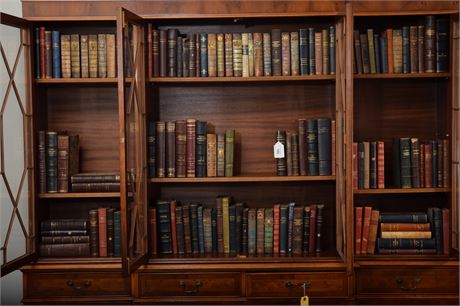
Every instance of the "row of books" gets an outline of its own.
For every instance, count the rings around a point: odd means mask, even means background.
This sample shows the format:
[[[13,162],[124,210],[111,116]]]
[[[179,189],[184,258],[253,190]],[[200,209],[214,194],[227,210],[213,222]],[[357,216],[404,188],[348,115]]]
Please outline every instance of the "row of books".
[[[269,208],[246,208],[244,203],[239,202],[233,203],[230,197],[223,196],[217,198],[217,206],[212,208],[204,207],[200,204],[181,204],[175,201],[157,201],[157,206],[149,209],[150,250],[152,254],[202,255],[206,253],[217,254],[242,255],[304,255],[322,252],[321,238],[323,229],[323,215],[324,205],[298,206],[293,203],[275,205]]]
[[[148,173],[149,177],[166,177],[170,178],[179,177],[206,177],[227,176],[229,177],[234,175],[234,151],[235,131],[231,129],[226,130],[225,133],[208,133],[208,122],[191,119],[165,122],[163,121],[156,122],[150,121],[148,127],[148,137],[147,141],[148,155]]]
[[[335,74],[335,49],[336,42],[335,27],[331,26],[322,30],[311,28],[288,32],[283,32],[279,29],[273,29],[269,32],[243,33],[180,33],[177,29],[155,30],[150,23],[148,29],[148,62],[149,76],[154,77],[220,77],[283,76]]]
[[[93,173],[79,173],[71,176],[71,190],[74,192],[120,192],[120,172],[95,172]]]
[[[373,141],[371,142],[365,142],[353,143],[353,189],[385,188],[385,184],[384,145],[384,141]]]
[[[424,25],[420,25],[404,26],[399,29],[394,29],[390,28],[383,31],[381,35],[374,33],[374,29],[367,29],[366,33],[361,33],[357,30],[354,31],[354,47],[355,51],[354,72],[359,74],[378,73],[419,73],[448,72],[449,44],[449,20],[445,18],[439,18],[431,15],[425,17],[425,21]]]
[[[35,28],[35,71],[36,77],[44,79],[49,78],[111,78],[116,77],[116,39],[115,34],[62,34],[58,31],[45,30],[45,27]]]
[[[89,211],[89,221],[86,219],[56,219],[46,220],[41,222],[41,237],[40,252],[41,256],[48,257],[107,257],[120,256],[121,240],[121,226],[120,211],[110,207],[108,208],[102,207],[97,209],[93,209]]]
[[[289,176],[308,175],[312,176],[323,175],[335,175],[335,135],[336,125],[335,121],[327,118],[321,118],[317,119],[298,119],[298,132],[289,132],[278,130],[276,134],[275,153],[277,176]]]

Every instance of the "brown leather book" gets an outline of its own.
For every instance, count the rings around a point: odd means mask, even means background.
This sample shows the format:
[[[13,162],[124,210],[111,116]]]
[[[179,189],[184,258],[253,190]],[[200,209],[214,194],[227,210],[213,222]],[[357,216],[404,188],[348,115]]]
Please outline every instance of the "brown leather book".
[[[443,241],[443,254],[445,255],[449,255],[450,253],[450,213],[449,209],[443,207],[442,212],[442,221]]]
[[[40,244],[40,256],[47,257],[90,257],[90,243],[76,243],[72,244]]]
[[[225,55],[224,38],[224,34],[220,33],[218,34],[217,35],[217,76],[220,77],[224,77],[225,75]]]
[[[280,226],[280,206],[279,204],[275,204],[273,208],[273,252],[274,256],[279,254],[279,250],[280,244],[279,246]]]
[[[443,165],[442,170],[442,183],[443,181],[442,187],[447,188],[450,186],[449,173],[449,143],[447,139],[442,139],[444,140],[441,140],[443,145],[441,146],[443,147],[442,156],[443,161],[442,164]],[[438,154],[440,154],[439,151]]]
[[[354,217],[355,225],[355,236],[354,234],[355,242],[355,255],[360,255],[361,253],[362,234],[363,220],[363,207],[355,207],[355,219]]]
[[[419,168],[420,186],[421,188],[425,188],[425,174],[424,176],[425,170],[425,144],[420,143],[420,149]]]
[[[374,254],[375,250],[375,245],[377,237],[378,228],[380,212],[376,210],[373,209],[371,213],[371,218],[370,222],[369,233],[368,244],[366,253],[369,254]]]
[[[151,77],[159,77],[160,75],[160,47],[159,34],[159,30],[153,29],[152,30],[152,49],[149,49],[152,55],[152,73]]]
[[[383,232],[389,232],[416,231],[429,231],[430,229],[430,224],[428,223],[381,223],[380,225],[382,233]]]
[[[57,180],[58,192],[68,192],[69,190],[69,135],[58,135],[58,169]]]
[[[223,133],[218,133],[217,136],[217,176],[221,177],[225,176],[225,134]]]
[[[248,55],[249,65],[248,63],[249,69],[249,75],[250,77],[254,76],[254,44],[253,33],[248,33]]]
[[[61,36],[61,69],[62,77],[65,78],[70,78],[71,76],[71,56],[70,39],[70,35],[66,35],[64,34],[62,35]]]
[[[207,176],[210,177],[216,177],[217,175],[217,169],[216,156],[217,158],[216,149],[217,142],[216,139],[216,134],[207,134]]]
[[[381,231],[381,238],[384,239],[431,239],[432,235],[431,231],[402,231],[396,232],[398,231],[393,231],[389,232]]]
[[[177,41],[178,33],[177,29],[168,29],[167,34],[167,76],[172,77],[176,77],[177,75]]]
[[[223,236],[223,212],[222,201],[222,197],[217,197],[216,200],[217,223],[217,247],[218,253],[223,253],[224,251]]]
[[[294,207],[293,236],[292,253],[295,255],[301,255],[303,250],[303,215],[304,207]]]
[[[71,188],[73,192],[119,192],[120,190],[120,183],[118,182],[107,182],[101,183],[98,182],[94,183],[72,183]]]
[[[70,41],[71,61],[71,74],[72,78],[80,78],[80,51],[79,34],[72,34],[70,37]]]
[[[282,32],[281,35],[281,43],[282,63],[282,74],[283,76],[287,76],[291,75],[291,64],[290,60],[291,58],[290,43],[291,45],[290,38],[290,33],[288,32]]]
[[[253,34],[254,46],[254,74],[257,78],[264,75],[264,70],[263,61],[264,57],[263,52],[263,40],[262,33],[255,33]]]
[[[97,209],[93,209],[89,211],[89,220],[90,248],[90,253],[92,257],[98,257],[99,255],[99,244],[98,223],[98,211]]]
[[[443,157],[444,145],[442,141],[440,140],[436,143],[438,144],[437,165],[437,186],[432,186],[440,188],[443,187]]]
[[[186,177],[186,160],[187,152],[186,131],[186,127],[187,123],[186,120],[177,120],[175,123],[175,167],[176,177]]]
[[[189,76],[191,77],[195,77],[197,73],[197,63],[196,40],[197,35],[196,34],[192,34],[189,43]]]
[[[264,232],[265,216],[265,209],[263,208],[257,208],[256,223],[257,221],[256,230],[256,251],[258,255],[263,255],[264,253],[264,238],[265,230]]]
[[[381,189],[385,188],[385,174],[384,147],[384,142],[382,141],[378,141],[377,144],[377,188]]]
[[[89,77],[92,78],[97,78],[98,76],[98,46],[97,35],[88,35],[88,53],[89,73]]]
[[[80,150],[79,135],[69,135],[69,177],[71,177],[76,174],[80,172]]]
[[[157,238],[158,240],[157,233],[157,219],[156,208],[149,208],[148,212],[149,228],[149,238],[150,250],[150,254],[155,255],[159,254],[158,253],[158,249]]]
[[[208,33],[208,41],[207,39],[208,45],[208,76],[211,77],[216,77],[217,75],[217,43],[216,34],[214,33]]]
[[[39,36],[40,60],[39,58],[40,64],[40,77],[42,78],[46,78],[46,56],[45,37],[45,29],[44,27],[40,27]]]
[[[409,37],[410,49],[410,72],[413,73],[417,73],[418,71],[418,53],[417,48],[418,44],[417,33],[417,26],[410,26],[410,33]]]
[[[316,239],[317,233],[316,235],[317,217],[317,209],[316,205],[312,205],[311,207],[310,214],[310,226],[309,245],[309,254],[313,254],[315,252],[316,248]]]
[[[286,158],[287,174],[288,176],[292,176],[292,133],[290,132],[286,132],[286,139],[285,152]]]
[[[272,74],[272,53],[271,46],[272,46],[270,33],[263,33],[263,68],[264,76],[271,76]]]
[[[291,164],[292,170],[292,175],[294,176],[298,176],[299,174],[299,148],[298,150],[299,144],[299,138],[297,133],[292,133],[291,136],[291,159],[292,166]]]
[[[424,62],[425,68],[425,72],[431,73],[436,71],[435,70],[436,58],[435,60],[436,52],[436,41],[435,16],[431,15],[429,16],[425,16],[425,42],[424,46],[425,52]]]
[[[366,254],[368,247],[368,242],[369,236],[370,226],[372,211],[372,207],[366,206],[365,208],[364,206],[363,223],[362,229],[361,246],[361,254]]]
[[[358,30],[354,30],[354,50],[355,54],[354,59],[354,63],[356,67],[356,73],[361,74],[363,73],[363,66],[362,55],[361,46],[360,35]]]
[[[50,31],[45,31],[45,78],[52,78],[52,64],[53,66],[52,59],[52,32]]]
[[[159,33],[159,45],[160,65],[160,77],[164,77],[168,76],[168,46],[167,31],[165,30],[160,30]]]
[[[175,143],[176,145],[175,132],[175,122],[173,121],[167,121],[166,124],[165,146],[166,152],[165,157],[166,155],[166,176],[170,178],[172,178],[176,176],[175,162],[176,160]]]
[[[196,120],[194,119],[187,119],[186,124],[186,142],[187,156],[186,161],[187,177],[195,177],[195,157],[196,135]]]
[[[425,149],[425,158],[424,156],[425,162],[425,170],[424,174],[425,188],[429,188],[433,187],[432,182],[432,147],[431,143],[428,143],[424,145]]]
[[[272,29],[271,34],[271,53],[272,75],[275,76],[280,76],[282,75],[281,62],[282,55],[281,44],[281,33],[280,29]]]
[[[417,69],[419,73],[423,73],[425,69],[424,61],[425,59],[425,48],[424,44],[425,36],[424,38],[425,32],[425,28],[422,24],[417,27],[417,57],[418,69]]]
[[[224,34],[225,46],[225,76],[229,77],[233,76],[233,40],[232,33],[226,33]]]
[[[190,208],[189,204],[183,204],[182,207],[182,213],[184,232],[184,233],[185,254],[192,254],[193,250],[192,249],[191,226],[190,219]]]
[[[203,222],[204,242],[204,247],[205,253],[212,253],[212,235],[211,214],[211,208],[204,208],[203,211]]]
[[[107,77],[110,78],[115,78],[116,76],[116,43],[115,34],[106,34],[107,60]]]
[[[107,47],[106,34],[98,34],[98,77],[101,78],[106,78],[107,76]]]
[[[156,122],[156,149],[156,172],[157,170],[156,176],[160,178],[162,178],[166,176],[166,154],[165,156],[166,150],[166,133],[165,128],[166,130],[165,122],[159,121],[160,122]]]
[[[290,51],[291,75],[296,76],[300,75],[300,71],[299,50],[299,33],[297,32],[291,32],[290,35]]]
[[[304,119],[298,119],[298,131],[299,139],[298,143],[299,153],[299,169],[300,173],[299,174],[303,176],[308,174],[307,173],[307,166],[306,168],[307,162],[306,141],[306,132],[305,128],[306,120]]]
[[[390,74],[394,73],[394,64],[393,53],[394,55],[393,48],[393,29],[389,28],[391,29],[386,29],[385,31],[387,39],[387,51],[388,61],[387,59],[388,67],[388,73]]]
[[[153,77],[153,41],[152,24],[148,22],[147,29],[147,60],[148,58],[147,63],[148,68],[147,71],[148,75],[146,76],[149,78]]]
[[[39,192],[44,194],[47,190],[46,186],[46,133],[44,130],[40,130],[38,134],[38,152],[39,174]]]
[[[401,29],[394,29],[393,32],[393,53],[394,73],[402,73],[403,56],[402,53],[402,34]]]
[[[80,38],[80,43],[81,63],[81,77],[84,78],[88,78],[89,76],[89,58],[88,39],[88,35],[81,35]]]
[[[243,65],[242,34],[240,33],[233,33],[232,37],[233,57],[233,76],[237,77],[241,77],[243,72]]]
[[[196,53],[195,57],[196,61],[196,77],[200,77],[201,75],[201,69],[200,71],[201,63],[201,56],[200,39],[200,35],[198,34],[196,34],[195,39],[195,53]]]
[[[322,68],[323,74],[330,74],[330,67],[329,48],[329,30],[327,29],[323,29],[322,32]]]
[[[227,129],[225,135],[225,177],[229,177],[234,175],[234,157],[235,135],[235,131],[231,129]]]
[[[320,32],[315,32],[315,59],[316,75],[322,75],[323,73],[322,67],[323,63],[322,62],[323,55],[322,48],[323,50],[322,41],[322,33]]]
[[[99,256],[102,257],[107,257],[107,208],[98,208],[98,224],[99,228],[98,232],[99,236]]]
[[[170,214],[171,218],[170,222],[171,226],[171,234],[172,246],[172,250],[173,254],[177,255],[178,253],[177,240],[176,221],[176,210],[177,202],[174,200],[170,202]]]
[[[243,33],[241,34],[242,40],[242,76],[245,77],[249,77],[249,34],[247,33]]]

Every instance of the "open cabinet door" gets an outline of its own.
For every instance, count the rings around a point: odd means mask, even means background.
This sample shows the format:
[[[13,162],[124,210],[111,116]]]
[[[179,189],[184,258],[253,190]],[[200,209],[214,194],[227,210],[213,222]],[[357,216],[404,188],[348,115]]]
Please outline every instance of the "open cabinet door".
[[[1,81],[0,136],[0,204],[2,217],[1,228],[1,251],[2,257],[1,276],[8,274],[33,260],[36,256],[35,202],[34,181],[34,170],[32,92],[32,75],[31,24],[26,20],[9,15],[1,13],[0,46],[1,57],[0,72]]]
[[[148,246],[147,219],[147,180],[145,115],[146,117],[145,100],[145,57],[144,53],[145,35],[142,18],[126,10],[121,7],[117,21],[118,81],[120,143],[121,181],[122,249],[122,264],[124,273],[131,273],[147,260]]]

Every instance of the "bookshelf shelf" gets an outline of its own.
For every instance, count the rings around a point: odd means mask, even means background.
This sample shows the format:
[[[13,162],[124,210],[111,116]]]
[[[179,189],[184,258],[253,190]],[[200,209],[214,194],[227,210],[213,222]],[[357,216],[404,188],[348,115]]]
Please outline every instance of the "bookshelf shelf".
[[[309,81],[336,81],[336,75],[309,75],[307,76],[274,76],[252,77],[202,77],[170,77],[150,78],[150,83],[157,84],[177,84],[200,83],[262,83],[279,82],[281,83]]]
[[[445,193],[450,192],[450,188],[387,188],[385,189],[368,189],[354,190],[354,194],[400,194],[421,193]]]
[[[56,78],[54,79],[50,78],[52,79],[37,79],[36,78],[35,83],[39,85],[52,85],[73,84],[117,84],[118,80],[117,78]]]
[[[289,182],[316,181],[333,181],[336,179],[335,176],[247,176],[241,177],[235,176],[233,177],[217,177],[183,178],[151,178],[150,181],[152,183],[232,183],[249,182],[247,183],[256,182]]]
[[[120,193],[118,192],[107,192],[89,193],[91,192],[85,193],[74,193],[71,192],[67,193],[41,193],[39,194],[39,198],[44,199],[61,199],[82,198],[115,198],[120,197]]]
[[[358,79],[408,79],[429,78],[447,78],[451,77],[451,73],[447,72],[448,73],[422,73],[398,74],[394,73],[390,74],[354,74],[353,78]]]

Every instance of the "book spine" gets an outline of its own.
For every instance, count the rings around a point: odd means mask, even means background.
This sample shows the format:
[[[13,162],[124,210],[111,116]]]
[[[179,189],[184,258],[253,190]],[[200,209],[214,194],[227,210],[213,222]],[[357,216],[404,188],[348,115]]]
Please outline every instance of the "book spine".
[[[281,57],[282,59],[281,38],[281,33],[280,29],[272,29],[271,34],[271,49],[272,75],[275,76],[281,76],[282,74]]]
[[[363,217],[363,207],[355,207],[355,220],[354,218],[355,224],[355,236],[354,234],[355,242],[355,255],[360,255],[362,250],[361,246],[362,242],[362,237]]]
[[[226,33],[224,34],[225,46],[225,76],[230,77],[234,76],[233,75],[233,68],[234,70],[233,63],[233,38],[232,33]]]
[[[410,26],[409,28],[410,56],[410,72],[413,73],[417,73],[418,71],[418,55],[417,48],[418,44],[417,33],[417,26]]]
[[[316,240],[317,234],[316,230],[317,222],[317,209],[316,205],[312,205],[310,211],[310,223],[309,242],[309,253],[312,254],[315,252],[316,248]]]
[[[315,32],[314,35],[315,58],[315,74],[317,75],[321,75],[323,74],[322,57],[323,59],[322,34],[321,32]]]
[[[322,33],[322,68],[323,74],[329,74],[330,72],[330,68],[329,49],[329,39],[330,41],[329,34],[329,30],[327,29],[323,29],[321,33]]]
[[[288,252],[288,206],[284,204],[280,205],[280,223],[279,227],[280,231],[279,244],[279,251],[280,255],[286,255]]]
[[[196,56],[195,54],[196,64],[196,77],[200,77],[201,75],[201,41],[200,34],[197,34],[195,37],[195,48]]]
[[[369,63],[370,73],[374,74],[377,73],[376,68],[375,50],[373,29],[367,29],[367,38],[369,57]]]
[[[425,50],[425,54],[424,58],[425,62],[425,72],[430,73],[435,72],[435,68],[436,46],[436,39],[435,20],[435,16],[431,15],[425,17],[425,45],[424,43]]]
[[[221,133],[218,133],[217,136],[217,177],[221,177],[225,176],[225,134]]]
[[[401,176],[401,188],[410,188],[412,187],[411,180],[411,146],[410,142],[411,142],[410,138],[400,138],[400,154]]]
[[[402,30],[398,29],[394,29],[393,32],[393,49],[394,73],[403,73],[403,43]]]
[[[226,130],[225,137],[225,175],[226,177],[230,177],[234,175],[234,149],[235,135],[235,131],[233,130]]]
[[[212,252],[213,254],[217,254],[218,250],[218,241],[217,218],[217,209],[213,208],[211,210],[211,220],[212,240]]]
[[[192,253],[195,255],[199,254],[200,251],[199,240],[198,217],[198,205],[196,204],[190,204],[190,217],[191,237]]]
[[[88,73],[90,78],[97,78],[98,76],[98,46],[97,35],[88,35]],[[64,75],[64,68],[63,70],[63,77]],[[62,35],[61,37],[61,42],[62,40]]]
[[[368,241],[367,254],[374,254],[375,252],[375,247],[377,236],[379,220],[379,215],[380,215],[379,211],[373,209],[371,213],[371,218],[369,230],[369,236]]]
[[[192,34],[189,43],[189,77],[193,77],[197,76],[197,71],[199,71],[199,67],[197,65],[197,51],[196,46],[197,34]]]
[[[45,29],[44,27],[40,27],[39,34],[40,58],[39,56],[40,68],[40,74],[41,78],[46,78],[46,57],[45,34]]]
[[[241,235],[241,254],[245,255],[248,254],[248,215],[249,209],[244,207],[242,215]]]
[[[81,77],[84,78],[88,78],[89,76],[89,60],[88,35],[81,35],[80,38],[80,47],[81,67]]]
[[[442,224],[443,254],[445,255],[449,255],[450,253],[450,213],[449,209],[445,208],[443,209],[442,210]]]
[[[382,66],[380,54],[381,51],[379,50],[381,49],[379,35],[377,34],[373,34],[374,46],[375,59],[376,67],[376,73],[382,73]]]
[[[45,220],[40,223],[40,228],[42,231],[57,230],[87,230],[88,226],[88,224],[87,220],[83,219],[53,219],[49,220]]]
[[[195,164],[195,173],[196,177],[205,177],[207,172],[206,167],[207,143],[206,145],[207,125],[207,121],[196,121],[196,146],[195,144],[196,151],[195,155],[196,159]]]
[[[46,187],[48,193],[54,193],[58,191],[57,181],[58,169],[58,136],[56,132],[46,132],[46,137],[45,141],[46,145],[46,181],[47,189]]]
[[[34,48],[34,52],[35,52],[34,56],[35,72],[35,76],[36,78],[40,78],[41,77],[40,72],[40,29],[41,28],[37,27],[34,32],[34,43],[35,41]]]
[[[448,66],[449,60],[448,61],[449,55],[449,19],[441,18],[436,19],[436,72],[440,73],[441,72],[448,72],[449,68]]]
[[[431,188],[432,186],[432,143],[428,143],[424,145],[425,150],[424,159],[424,178],[425,188]]]
[[[172,254],[172,242],[171,225],[170,202],[166,201],[157,201],[158,234],[159,240],[159,254]]]
[[[378,253],[384,255],[425,255],[436,254],[436,250],[434,249],[389,249],[379,248]]]
[[[316,74],[316,70],[315,45],[315,35],[314,28],[308,28],[308,41],[309,67],[309,73],[310,75],[314,75]]]
[[[177,236],[176,217],[176,212],[177,202],[173,200],[173,201],[170,202],[170,214],[171,220],[170,219],[171,228],[171,235],[172,253],[174,254],[178,254]]]
[[[187,156],[186,161],[187,177],[195,177],[195,168],[196,140],[196,120],[192,119],[187,119],[186,124],[186,148]]]
[[[229,209],[229,198],[227,197],[223,197],[222,200],[222,217],[223,221],[222,223],[223,243],[223,253],[228,254],[230,253],[230,236]]]
[[[148,74],[148,78],[154,77],[153,76],[153,65],[154,67],[153,58],[153,32],[152,23],[148,23],[147,28],[147,56],[148,70],[147,68]]]
[[[384,32],[382,36],[379,38],[380,44],[380,55],[382,68],[381,73],[387,74],[388,72],[388,49],[386,33]]]
[[[46,179],[47,175],[46,161],[47,157],[46,138],[46,132],[44,131],[39,131],[38,134],[38,152],[39,184],[39,193],[43,193],[47,192],[47,183]]]
[[[243,72],[243,65],[242,34],[240,33],[234,33],[232,34],[233,66],[233,76],[237,77],[241,77]]]
[[[156,144],[155,150],[156,156],[156,176],[161,178],[165,177],[166,163],[166,126],[165,122],[156,122],[156,138],[155,136]]]
[[[293,154],[292,145],[292,133],[290,132],[286,132],[286,143],[285,148],[287,172],[287,176],[292,176],[292,152]]]
[[[242,40],[242,76],[245,77],[249,77],[249,33],[243,33],[241,34]]]
[[[295,255],[301,255],[303,250],[303,216],[304,208],[302,207],[295,207],[294,209],[293,230],[293,244],[292,253]]]
[[[99,246],[99,256],[102,257],[107,257],[107,208],[98,208],[98,222]]]
[[[156,208],[149,208],[148,212],[149,236],[149,242],[150,254],[153,255],[157,255],[158,253],[158,246],[157,242],[158,237],[157,232],[157,217]]]
[[[447,188],[450,186],[449,173],[449,143],[447,139],[443,139],[445,140],[441,140],[443,145],[442,158],[442,166],[443,164],[442,173],[442,183],[443,181],[442,187]]]
[[[241,202],[235,204],[236,216],[235,214],[236,220],[236,228],[234,234],[236,241],[235,249],[237,254],[240,254],[242,249],[242,221],[243,209],[244,204]]]
[[[114,220],[113,241],[113,256],[118,257],[122,256],[121,255],[121,213],[119,210],[114,212],[113,216]]]
[[[358,171],[359,173],[358,166],[359,163],[358,158],[358,143],[354,142],[352,146],[352,167],[353,165],[352,172],[352,182],[353,188],[354,190],[358,189],[358,175],[359,177]]]
[[[299,47],[300,69],[300,74],[303,75],[309,75],[309,55],[308,34],[308,29],[299,29]]]
[[[177,205],[175,209],[175,218],[176,234],[177,254],[181,255],[185,254],[185,248],[184,231],[183,214],[183,210],[181,206]]]
[[[61,45],[60,43],[61,48],[60,53],[61,51],[61,67],[62,77],[65,78],[70,78],[71,76],[71,50],[70,35],[61,35]]]
[[[203,211],[203,222],[204,242],[204,252],[207,253],[211,253],[212,251],[212,226],[211,213],[211,209],[209,208],[204,208]]]
[[[60,32],[56,31],[52,31],[52,77],[55,78],[60,78],[61,76],[61,67],[60,63],[61,59],[60,48]]]
[[[297,32],[290,32],[290,53],[291,75],[296,76],[300,75],[299,58],[299,33]]]
[[[306,130],[305,128],[306,124],[306,120],[304,119],[298,119],[298,144],[299,152],[298,150],[299,160],[299,165],[300,175],[304,176],[307,175],[307,157]]]
[[[363,67],[363,73],[366,74],[370,73],[370,60],[369,53],[370,55],[369,49],[368,38],[367,34],[360,34],[361,57],[362,59]]]
[[[271,38],[271,33],[263,33],[263,64],[264,76],[271,76],[272,74],[272,54],[271,45],[272,47]]]
[[[101,78],[106,78],[107,76],[107,45],[106,34],[98,34],[98,77]]]
[[[107,208],[107,256],[109,257],[113,257],[114,253],[114,208]]]
[[[401,188],[401,163],[400,144],[400,140],[399,138],[395,138],[393,139],[392,150],[392,165],[393,179],[393,183],[396,188]]]
[[[425,72],[425,36],[424,38],[425,33],[425,29],[424,25],[418,25],[417,28],[417,54],[418,72],[421,73]]]
[[[224,34],[220,33],[219,35],[218,33],[216,37],[217,41],[217,76],[220,77],[224,77],[225,75],[225,51]]]
[[[176,176],[175,159],[176,154],[175,149],[175,122],[173,121],[168,121],[170,122],[166,122],[165,141],[165,150],[166,148],[165,157],[166,175],[167,177],[172,178]]]
[[[383,232],[391,232],[396,231],[394,232],[415,231],[429,231],[430,229],[430,224],[428,223],[381,223],[380,225],[382,233]]]
[[[355,54],[354,58],[356,66],[356,71],[358,74],[362,74],[363,72],[363,62],[362,55],[361,44],[360,35],[358,30],[355,30],[354,33],[354,54]]]
[[[273,252],[274,256],[279,254],[280,246],[280,206],[281,205],[277,204],[273,206]]]
[[[254,46],[254,74],[257,78],[264,75],[264,63],[263,42],[263,38],[262,33],[255,33],[253,34]]]
[[[394,73],[394,60],[393,55],[394,57],[393,42],[393,29],[386,29],[385,32],[387,40],[387,47],[388,59],[387,57],[388,65],[388,72],[389,74]]]
[[[149,52],[151,52],[152,62],[152,68],[151,66],[152,72],[151,77],[159,77],[160,75],[160,39],[159,34],[160,36],[160,31],[155,29],[152,29],[151,40],[152,38],[152,46],[151,50],[149,47]]]
[[[205,243],[204,238],[205,240],[204,232],[203,213],[203,208],[200,204],[197,208],[197,216],[198,236],[198,240],[199,252],[200,254],[204,254],[205,250]]]
[[[380,222],[383,223],[426,223],[428,222],[428,218],[426,213],[403,213],[405,214],[397,213],[382,213],[380,217]]]
[[[248,211],[248,255],[254,255],[256,252],[256,209],[251,207]]]
[[[442,222],[443,218],[442,215],[442,211],[441,209],[436,207],[437,208],[433,208],[433,229],[432,229],[435,241],[437,254],[443,254],[443,249],[444,251],[443,244],[443,226]]]
[[[263,255],[264,253],[264,229],[265,213],[265,209],[263,208],[258,208],[256,212],[257,212],[257,219],[256,240],[256,250],[258,255]]]
[[[88,235],[88,230],[84,229],[85,230],[41,230],[41,235],[44,236],[84,236]]]
[[[425,185],[425,144],[420,144],[420,149],[419,168],[420,186],[422,188],[423,188],[427,187]]]
[[[443,187],[443,150],[444,152],[443,144],[442,140],[438,140],[437,163],[437,187]]]
[[[177,39],[178,33],[177,29],[168,29],[167,32],[167,76],[172,77],[176,77],[177,75]]]
[[[407,238],[395,239],[388,239],[378,238],[378,247],[380,253],[380,249],[420,249],[418,250],[425,249],[435,249],[435,239],[411,239]]]
[[[273,218],[273,208],[266,208],[264,214],[264,253],[267,254],[272,254],[273,252]]]
[[[210,177],[216,177],[217,175],[216,153],[216,134],[207,134],[207,176]]]
[[[90,251],[91,257],[95,257],[99,256],[99,244],[98,223],[98,211],[97,209],[93,209],[89,211],[89,221],[90,247]]]
[[[186,177],[186,167],[187,145],[187,122],[184,120],[177,120],[175,123],[175,171],[176,177],[182,177],[180,178]]]
[[[419,167],[420,159],[420,146],[418,138],[412,138],[410,139],[411,153],[411,186],[414,188],[420,188],[420,171]]]
[[[230,254],[235,255],[237,251],[237,242],[236,227],[237,229],[236,222],[236,207],[234,204],[229,206],[229,250]]]
[[[430,239],[432,238],[431,231],[417,231],[411,232],[413,231],[409,231],[395,232],[397,231],[388,232],[382,231],[381,234],[381,238],[387,239],[400,238],[422,239]]]
[[[280,176],[286,176],[287,174],[287,150],[286,152],[287,137],[286,133],[287,132],[278,130],[276,136],[276,141],[281,143],[283,145],[284,149],[284,157],[276,158],[276,163],[277,175]]]
[[[248,58],[249,64],[248,62],[249,70],[249,76],[253,77],[254,75],[254,44],[253,33],[248,33]]]
[[[76,243],[74,244],[40,244],[40,256],[47,257],[90,257],[90,243]]]
[[[217,38],[215,33],[209,33],[207,38],[207,42],[208,58],[207,56],[208,65],[207,63],[208,69],[208,76],[211,77],[216,77],[217,75]]]
[[[290,173],[294,176],[298,176],[299,174],[299,135],[296,133],[292,133],[291,136],[291,165],[292,173]]]
[[[377,143],[375,142],[371,142],[370,145],[370,168],[369,181],[370,186],[369,187],[373,189],[377,188]]]
[[[217,252],[219,253],[223,253],[224,251],[223,236],[223,204],[222,197],[218,197],[216,203],[216,214],[217,222],[216,226],[217,234]]]
[[[115,78],[116,76],[116,39],[115,34],[106,34],[107,56],[106,54],[107,60],[107,77],[110,78]]]
[[[293,238],[294,217],[294,209],[295,203],[289,203],[288,206],[288,243],[287,241],[288,247],[288,254],[292,254]]]
[[[306,254],[309,252],[309,248],[310,222],[311,207],[307,206],[302,209],[304,209],[303,218],[303,236],[302,249],[304,254]]]
[[[58,135],[57,143],[57,150],[58,148],[57,157],[57,192],[69,192],[69,136],[65,135]]]
[[[331,123],[330,119],[321,118],[317,120],[318,134],[317,132],[318,144],[318,163],[319,175],[332,175],[331,166]]]
[[[52,32],[50,31],[45,31],[45,77],[48,78],[52,78],[53,76],[53,67],[52,46]]]
[[[71,77],[74,78],[80,78],[80,52],[79,35],[77,34],[74,34],[70,35],[70,41],[71,61]]]
[[[160,30],[159,33],[159,45],[160,65],[160,77],[164,77],[168,76],[168,35],[166,30]]]
[[[317,206],[317,222],[316,228],[317,226],[316,233],[316,253],[318,253],[322,252],[322,244],[321,242],[323,222],[323,215],[324,205],[322,204],[318,205]]]
[[[189,255],[192,254],[192,247],[191,232],[190,211],[190,207],[188,204],[184,204],[182,207],[183,229],[184,227],[184,250],[185,254]]]
[[[306,123],[307,150],[307,175],[312,176],[319,175],[319,158],[318,153],[319,155],[318,148],[318,120],[314,119],[309,119]]]
[[[432,180],[431,178],[432,186],[433,187],[437,187],[438,185],[438,153],[439,155],[438,148],[438,143],[436,140],[432,140],[431,143],[432,152],[431,157],[432,162],[431,164]]]
[[[381,189],[385,188],[385,163],[384,142],[382,141],[378,141],[377,144],[377,188]]]
[[[44,244],[64,244],[85,243],[90,243],[90,236],[84,235],[86,236],[42,236],[41,239],[41,243]]]
[[[365,187],[365,146],[364,142],[360,142],[359,144],[358,142],[358,189],[364,189]]]
[[[179,77],[183,77],[183,48],[183,36],[182,38],[179,34],[176,39],[176,76]]]
[[[156,154],[155,150],[156,142],[156,125],[154,121],[149,121],[148,123],[147,144],[147,157],[148,173],[148,177],[151,178],[155,177],[156,173]]]
[[[411,69],[410,64],[410,28],[405,26],[406,27],[402,27],[402,61],[403,63],[402,68],[402,72],[405,73],[410,73]]]
[[[361,249],[361,254],[366,254],[368,247],[369,236],[370,226],[372,211],[372,207],[367,206],[365,207],[364,208],[362,226]]]
[[[336,56],[335,52],[336,46],[336,39],[335,28],[334,26],[330,26],[329,31],[329,50],[330,74],[334,75],[336,72],[336,61],[335,56]]]

